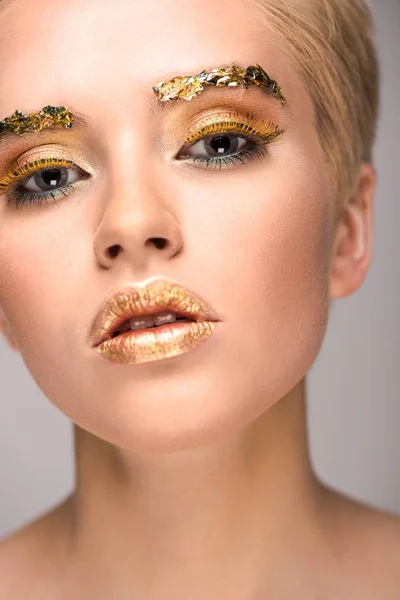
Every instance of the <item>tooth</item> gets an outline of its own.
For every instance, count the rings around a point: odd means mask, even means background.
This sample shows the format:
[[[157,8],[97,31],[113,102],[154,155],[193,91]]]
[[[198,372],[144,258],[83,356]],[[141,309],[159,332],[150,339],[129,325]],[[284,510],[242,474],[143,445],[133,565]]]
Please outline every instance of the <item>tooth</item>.
[[[144,316],[136,317],[132,317],[129,322],[130,326],[132,330],[140,329],[153,326],[154,325],[153,316],[151,315],[142,315]]]
[[[176,321],[176,314],[169,311],[164,311],[156,314],[158,315],[154,315],[154,324],[157,326],[162,325],[168,323],[172,323]]]

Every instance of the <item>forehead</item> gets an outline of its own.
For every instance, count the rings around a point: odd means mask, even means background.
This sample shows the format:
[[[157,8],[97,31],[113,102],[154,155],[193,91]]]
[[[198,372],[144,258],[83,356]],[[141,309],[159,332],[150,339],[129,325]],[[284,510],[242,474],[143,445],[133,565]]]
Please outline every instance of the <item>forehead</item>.
[[[161,81],[167,81],[178,75],[194,75],[203,70],[236,63],[244,67],[258,63],[277,81],[288,101],[291,95],[290,88],[302,87],[285,54],[285,45],[268,34],[255,4],[250,0],[194,0],[145,0],[91,0],[13,0],[0,13],[0,28],[2,32],[0,44],[0,114],[2,119],[18,108],[27,112],[49,104],[56,105],[69,104],[86,111],[89,103],[104,114],[119,107],[121,120],[143,109],[154,86]],[[296,95],[302,94],[305,90],[297,89]]]

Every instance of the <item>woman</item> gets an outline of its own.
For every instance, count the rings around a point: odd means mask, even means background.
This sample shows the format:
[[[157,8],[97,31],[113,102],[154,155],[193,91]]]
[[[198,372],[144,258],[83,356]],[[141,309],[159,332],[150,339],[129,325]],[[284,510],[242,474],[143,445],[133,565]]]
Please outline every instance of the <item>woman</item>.
[[[305,376],[317,357],[325,335],[331,300],[356,292],[368,272],[372,253],[372,207],[376,176],[371,157],[377,113],[377,71],[369,14],[362,0],[260,0],[109,2],[3,0],[0,4],[0,116],[2,123],[0,169],[0,299],[2,331],[10,346],[20,353],[42,392],[74,423],[77,480],[75,492],[50,512],[2,541],[0,556],[0,598],[222,599],[399,598],[400,520],[342,495],[320,483],[310,464],[305,416]]]

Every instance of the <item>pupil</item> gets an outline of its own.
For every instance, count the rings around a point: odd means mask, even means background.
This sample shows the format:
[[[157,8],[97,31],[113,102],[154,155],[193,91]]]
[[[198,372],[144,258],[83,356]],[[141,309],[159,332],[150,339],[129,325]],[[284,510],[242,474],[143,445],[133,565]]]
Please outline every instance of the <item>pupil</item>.
[[[54,168],[50,169],[46,169],[40,173],[38,173],[34,176],[35,182],[38,186],[40,188],[44,190],[47,188],[53,188],[58,187],[65,184],[68,177],[67,172],[62,170],[58,168]]]
[[[226,152],[231,153],[235,151],[238,145],[237,138],[234,138],[234,141],[232,145],[232,140],[230,136],[226,135],[222,136],[214,136],[209,143],[210,149],[218,155],[224,155]],[[234,146],[233,150],[231,146]]]

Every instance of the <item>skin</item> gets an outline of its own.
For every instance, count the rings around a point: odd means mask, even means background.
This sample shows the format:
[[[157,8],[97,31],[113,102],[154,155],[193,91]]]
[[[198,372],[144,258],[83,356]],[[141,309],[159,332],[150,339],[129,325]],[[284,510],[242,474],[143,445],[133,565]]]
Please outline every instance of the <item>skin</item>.
[[[52,403],[75,423],[77,489],[53,510],[7,538],[0,546],[0,596],[10,598],[136,598],[158,600],[192,598],[243,600],[301,598],[394,598],[399,586],[400,519],[342,496],[322,483],[313,472],[309,454],[305,410],[305,376],[316,359],[325,336],[331,299],[349,295],[360,287],[371,264],[373,195],[377,179],[372,165],[363,164],[340,223],[334,223],[331,186],[313,120],[313,107],[305,86],[290,65],[282,45],[262,33],[253,4],[244,0],[198,0],[178,6],[176,0],[160,0],[107,2],[72,0],[15,0],[0,15],[0,115],[3,120],[18,108],[31,113],[46,105],[67,105],[90,117],[90,127],[4,140],[0,157],[2,176],[6,162],[34,156],[39,145],[53,145],[92,176],[56,205],[12,209],[0,195],[0,324],[5,339],[23,358],[37,384]],[[96,354],[86,343],[89,327],[104,298],[127,282],[137,282],[155,275],[169,277],[200,294],[221,316],[219,331],[197,349],[174,358],[136,366],[117,365]],[[256,112],[286,130],[280,142],[270,146],[268,158],[221,171],[203,170],[191,163],[174,161],[191,124],[210,110],[224,112],[232,105],[241,112]],[[145,96],[157,82],[233,62],[245,66],[258,63],[277,80],[289,104],[283,109],[275,98],[256,89],[221,89],[170,109],[151,112]],[[164,249],[152,244],[154,236],[169,241]]]

